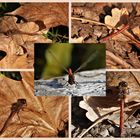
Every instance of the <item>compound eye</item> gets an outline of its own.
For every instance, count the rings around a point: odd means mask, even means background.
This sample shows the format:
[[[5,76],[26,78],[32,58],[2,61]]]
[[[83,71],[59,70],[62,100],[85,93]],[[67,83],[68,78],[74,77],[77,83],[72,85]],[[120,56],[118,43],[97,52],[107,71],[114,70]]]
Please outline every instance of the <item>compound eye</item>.
[[[26,99],[18,99],[17,103],[18,102],[24,104],[26,104]]]
[[[126,87],[128,86],[128,83],[124,81],[121,81],[119,84],[119,86]]]

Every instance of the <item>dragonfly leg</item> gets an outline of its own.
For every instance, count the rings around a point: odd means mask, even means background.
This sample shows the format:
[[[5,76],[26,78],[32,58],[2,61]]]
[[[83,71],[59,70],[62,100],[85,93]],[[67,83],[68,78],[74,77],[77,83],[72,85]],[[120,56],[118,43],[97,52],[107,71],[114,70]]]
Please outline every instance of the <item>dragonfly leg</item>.
[[[69,84],[67,80],[63,85],[64,86],[68,86]]]
[[[78,86],[79,84],[79,83],[75,81],[75,85]]]
[[[61,79],[66,82],[61,84],[64,86],[66,85],[67,86],[68,85],[68,81],[66,80],[64,79],[66,78]]]
[[[19,112],[17,112],[17,116],[19,121],[22,122],[19,115]]]

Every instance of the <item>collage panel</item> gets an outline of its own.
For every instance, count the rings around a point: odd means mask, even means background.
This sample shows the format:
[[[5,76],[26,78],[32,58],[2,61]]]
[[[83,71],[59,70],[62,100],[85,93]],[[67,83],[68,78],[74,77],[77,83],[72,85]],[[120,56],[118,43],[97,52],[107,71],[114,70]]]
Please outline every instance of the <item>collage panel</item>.
[[[140,138],[140,70],[140,34],[140,3],[112,2],[107,2],[101,3],[90,0],[87,2],[83,0],[66,0],[60,2],[56,0],[46,2],[25,2],[0,3],[0,139],[5,137],[12,138],[19,137],[25,138],[32,137],[37,138],[41,137],[48,138],[103,138],[107,137],[112,138]]]
[[[6,137],[68,137],[68,122],[69,118],[68,113],[69,108],[68,105],[68,97],[55,96],[51,97],[46,97],[48,96],[42,97],[38,97],[34,96],[34,72],[22,72],[19,71],[15,72],[1,71],[0,74],[0,129],[0,136],[1,138]]]
[[[140,28],[140,4],[138,3],[104,3],[96,3],[98,2],[92,3],[74,3],[73,1],[71,9],[71,41],[75,43],[106,43],[106,67],[109,69],[139,69],[140,67]]]
[[[104,97],[94,97],[90,96],[76,97],[72,97],[72,125],[71,129],[72,137],[84,138],[93,137],[101,137],[99,138],[108,137],[113,137],[111,138],[120,137],[140,137],[140,122],[139,124],[140,118],[140,80],[139,82],[140,76],[140,72],[136,71],[108,71],[107,74],[107,85],[106,96]]]
[[[35,44],[35,95],[38,96],[63,96],[67,95],[78,96],[86,95],[99,96],[104,96],[106,88],[105,87],[106,76],[105,73],[105,44],[79,44],[61,43],[57,43],[55,44]]]
[[[1,3],[0,8],[0,63],[0,68],[3,69],[33,69],[34,57],[34,43],[38,42],[39,43],[47,43],[64,42],[68,42],[68,3]]]

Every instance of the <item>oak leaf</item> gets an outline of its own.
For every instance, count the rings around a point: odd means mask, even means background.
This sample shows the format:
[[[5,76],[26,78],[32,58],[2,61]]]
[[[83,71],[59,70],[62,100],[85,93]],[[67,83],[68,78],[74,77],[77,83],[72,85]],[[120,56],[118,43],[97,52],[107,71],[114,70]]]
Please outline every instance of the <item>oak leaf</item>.
[[[33,46],[34,45],[25,45],[28,43],[52,43],[51,39],[46,39],[43,35],[43,34],[48,32],[49,28],[54,27],[61,25],[69,26],[68,25],[68,4],[64,3],[46,3],[48,4],[42,3],[30,3],[28,4],[24,4],[12,12],[6,13],[9,16],[5,16],[0,19],[0,25],[1,23],[0,30],[0,40],[3,42],[0,42],[0,49],[1,51],[5,51],[8,55],[1,61],[0,62],[0,68],[33,68],[33,63],[33,59],[29,60],[27,56],[26,58],[23,52],[22,55],[22,61],[19,60],[21,60],[17,54],[17,50],[22,46],[25,48],[26,52],[26,56],[28,55],[30,59],[31,58],[34,58],[28,54],[31,53],[26,50],[27,49]],[[19,61],[20,65],[16,64],[12,65],[15,60],[15,59]],[[22,21],[18,22],[18,17],[22,17]],[[32,61],[29,65],[28,61]],[[6,45],[6,49],[5,50],[4,45]]]
[[[113,86],[116,85],[118,85],[119,82],[124,80],[128,82],[130,95],[127,95],[125,102],[126,102],[125,115],[125,120],[127,120],[136,110],[140,108],[140,88],[139,84],[140,84],[138,79],[140,78],[139,76],[139,72],[117,72],[115,73],[111,72],[107,74],[107,88],[110,88],[108,89],[113,91],[111,92],[110,93],[107,89],[107,93],[106,96],[102,97],[94,97],[86,96],[88,97],[83,97],[83,102],[82,100],[79,104],[79,106],[87,111],[86,115],[89,120],[94,121],[95,121],[100,118],[108,119],[116,123],[117,124],[119,124],[120,113],[119,108],[120,110],[119,103],[119,98],[118,94],[119,92],[117,86]],[[116,77],[114,78],[112,80],[112,77]]]
[[[33,85],[34,77],[33,72],[20,72],[22,78],[21,81],[17,81],[6,77],[4,76],[0,76],[0,80],[1,84],[0,91],[0,130],[1,130],[4,124],[10,113],[10,108],[12,104],[17,102],[17,99],[26,99],[27,105],[23,109],[19,111],[19,113],[14,115],[12,119],[8,124],[5,130],[1,135],[0,133],[0,137],[57,137],[59,130],[62,130],[64,126],[64,122],[68,122],[68,97],[52,96],[42,97],[38,97],[34,96],[34,83]]]

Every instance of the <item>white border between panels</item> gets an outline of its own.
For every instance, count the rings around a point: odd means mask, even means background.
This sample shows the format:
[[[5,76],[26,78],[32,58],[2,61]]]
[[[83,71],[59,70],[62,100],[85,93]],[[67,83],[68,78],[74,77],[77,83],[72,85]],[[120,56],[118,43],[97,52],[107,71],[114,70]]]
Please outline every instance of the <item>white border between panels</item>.
[[[69,43],[73,42],[71,40],[71,25],[72,27],[71,20],[72,22],[71,17],[71,12],[72,14],[71,10],[71,6],[72,6],[71,2],[69,2]]]
[[[123,139],[121,138],[51,138],[47,137],[49,138],[8,138],[8,140],[32,140],[30,139],[35,140],[118,140]],[[125,140],[134,140],[137,138],[123,138]],[[0,138],[0,140],[7,140],[7,138]]]
[[[70,111],[72,111],[71,104],[72,96],[68,96],[69,100],[69,128],[68,126],[69,130],[69,138],[71,138],[71,129],[72,119],[71,121],[72,116],[72,112]]]
[[[13,3],[16,2],[23,2],[30,3],[34,2],[41,3],[47,3],[45,2],[50,3],[56,2],[55,3],[57,2],[58,3],[66,3],[67,1],[67,3],[72,1],[68,0],[41,0],[43,1],[39,0],[29,0],[31,1],[25,0],[1,0],[0,2],[6,2],[4,3],[9,2]]]
[[[140,69],[106,69],[106,72],[111,71],[118,71],[116,72],[121,71],[119,72],[124,71],[136,71],[140,72]]]
[[[0,71],[20,71],[21,73],[21,71],[34,72],[34,69],[0,69]]]
[[[84,2],[88,3],[86,2],[90,3],[88,2],[98,3],[102,2],[109,3],[115,3],[119,2],[123,3],[132,2],[130,3],[134,2],[132,3],[138,2],[136,3],[140,2],[140,0],[132,0],[134,1],[130,0],[71,0],[71,2],[77,2],[82,3],[80,2]]]
[[[136,1],[137,3],[140,2],[140,0],[132,0],[134,1],[130,0],[124,0],[126,1],[122,0],[41,0],[43,1],[39,0],[29,0],[31,1],[25,0],[1,0],[0,2],[40,2],[38,3],[51,2],[49,3],[54,2],[59,2],[57,3],[61,2],[59,3],[66,2],[77,2],[81,3],[82,2],[87,2],[85,3],[90,2],[96,3],[94,2],[98,3],[103,2],[109,3],[107,2],[111,3],[110,2],[114,3],[119,2],[124,3],[131,2],[135,3]]]

